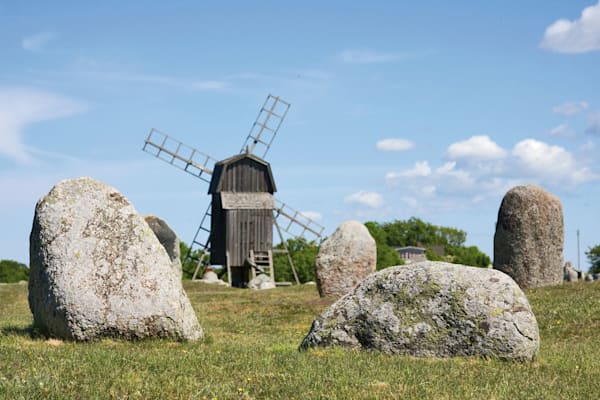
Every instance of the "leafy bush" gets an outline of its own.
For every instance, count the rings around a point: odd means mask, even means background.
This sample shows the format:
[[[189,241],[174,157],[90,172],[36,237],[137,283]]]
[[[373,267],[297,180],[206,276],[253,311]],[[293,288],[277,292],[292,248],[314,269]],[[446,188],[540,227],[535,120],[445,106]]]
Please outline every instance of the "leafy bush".
[[[585,253],[587,257],[590,264],[590,267],[589,272],[592,273],[600,273],[600,245],[597,245],[593,247],[590,247],[586,253]]]
[[[389,266],[401,264],[400,257],[393,247],[417,246],[426,248],[425,253],[427,259],[434,261],[443,261],[486,268],[491,262],[490,258],[475,246],[465,247],[467,233],[461,230],[453,228],[434,225],[413,217],[405,221],[398,220],[386,223],[368,222],[364,224],[376,241],[378,254],[377,265],[378,270]],[[436,253],[433,248],[442,250],[441,255]]]
[[[182,265],[182,280],[191,280],[195,271],[197,264],[197,260],[199,260],[202,255],[202,250],[198,249],[193,251],[190,258],[187,257],[190,250],[188,245],[182,241],[180,241],[180,257]],[[203,266],[208,265],[209,259],[207,256],[203,261]],[[200,271],[198,278],[202,278],[202,271]]]
[[[29,278],[29,268],[24,264],[11,260],[0,260],[0,283],[16,283],[20,281],[27,281]]]
[[[300,237],[301,238],[287,239],[286,243],[295,268],[296,272],[301,283],[315,280],[315,260],[320,247],[315,241],[309,241]],[[274,254],[273,258],[275,277],[276,281],[284,281],[295,282],[295,280],[286,254]],[[284,247],[281,242],[274,249],[283,249]]]

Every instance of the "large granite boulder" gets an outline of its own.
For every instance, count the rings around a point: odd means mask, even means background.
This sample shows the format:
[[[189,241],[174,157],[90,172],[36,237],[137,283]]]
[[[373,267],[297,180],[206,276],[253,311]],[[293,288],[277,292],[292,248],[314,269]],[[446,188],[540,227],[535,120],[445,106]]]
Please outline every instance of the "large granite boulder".
[[[347,221],[340,225],[332,235],[323,242],[317,255],[315,263],[318,292],[323,297],[335,296],[340,297],[351,290],[367,276],[376,271],[376,260],[377,256],[375,240],[371,236],[368,230],[362,223],[355,221]]]
[[[161,244],[166,251],[171,261],[173,272],[177,274],[181,280],[182,276],[182,271],[180,241],[177,235],[165,221],[157,216],[148,215],[143,218],[150,227]]]
[[[30,260],[29,301],[35,326],[53,337],[82,341],[114,336],[134,339],[148,337],[164,337],[182,340],[198,340],[203,335],[194,312],[181,284],[180,275],[174,272],[169,256],[148,225],[124,196],[111,187],[90,177],[61,181],[37,203],[30,240]]]
[[[494,239],[494,268],[506,273],[514,279],[521,288],[538,287],[550,285],[557,285],[563,282],[563,247],[564,233],[563,216],[561,202],[550,193],[539,187],[530,185],[516,187],[508,191],[503,199],[499,210]]]
[[[332,305],[314,321],[310,330],[301,345],[302,349],[318,346],[338,346],[367,349],[387,353],[423,357],[479,356],[522,361],[535,359],[539,346],[539,337],[537,321],[525,295],[515,282],[507,275],[496,270],[471,267],[440,262],[424,261],[405,266],[391,267],[370,275],[353,290]]]

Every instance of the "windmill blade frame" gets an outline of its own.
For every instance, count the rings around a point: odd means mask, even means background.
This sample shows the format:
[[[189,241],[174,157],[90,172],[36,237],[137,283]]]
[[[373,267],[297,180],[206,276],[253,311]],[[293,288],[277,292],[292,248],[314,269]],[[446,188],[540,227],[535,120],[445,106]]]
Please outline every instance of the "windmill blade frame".
[[[146,139],[142,150],[178,168],[187,172],[208,183],[209,183],[214,169],[214,165],[218,160],[192,147],[187,145],[163,132],[157,130],[153,128]]]
[[[291,104],[277,96],[269,94],[260,110],[239,153],[247,152],[253,155],[258,145],[264,149],[261,158],[264,158],[269,150],[278,131],[282,123],[286,116]]]

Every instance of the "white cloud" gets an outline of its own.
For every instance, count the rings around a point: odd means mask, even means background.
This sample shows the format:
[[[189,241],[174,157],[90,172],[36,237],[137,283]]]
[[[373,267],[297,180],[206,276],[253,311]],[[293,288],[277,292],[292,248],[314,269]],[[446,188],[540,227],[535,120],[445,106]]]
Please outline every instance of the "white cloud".
[[[344,202],[352,204],[358,204],[366,206],[373,208],[377,208],[382,206],[384,202],[383,198],[380,194],[375,192],[360,191],[347,196],[344,200]]]
[[[22,45],[23,49],[30,51],[35,52],[41,51],[49,42],[56,38],[56,34],[52,32],[41,32],[34,35],[29,36],[22,39]]]
[[[24,143],[23,138],[26,128],[31,124],[42,121],[66,117],[82,112],[85,108],[82,104],[67,98],[45,92],[22,88],[0,88],[0,154],[20,163],[32,162],[33,158],[30,151]]]
[[[514,146],[512,153],[521,167],[521,171],[542,182],[554,185],[577,185],[592,180],[596,178],[595,174],[587,167],[579,165],[571,153],[559,146],[553,145],[549,145],[543,142],[532,139],[525,139]]]
[[[413,149],[415,146],[414,142],[405,139],[397,138],[390,138],[381,140],[376,143],[376,149],[383,151],[403,151]]]
[[[576,133],[574,129],[572,128],[567,124],[561,124],[551,129],[548,133],[550,136],[559,137],[570,137],[575,136]]]
[[[322,220],[323,217],[321,213],[314,211],[301,211],[300,214],[301,214],[305,217],[317,222]]]
[[[399,172],[388,172],[385,177],[388,182],[392,182],[401,178],[422,177],[428,177],[431,173],[431,169],[427,161],[423,161],[421,162],[416,162],[412,169],[406,169]]]
[[[598,111],[588,115],[588,125],[585,132],[593,134],[600,135],[600,111]]]
[[[600,49],[600,1],[595,5],[587,7],[583,10],[579,19],[572,21],[565,19],[559,19],[546,28],[540,47],[561,53],[584,53]]]
[[[506,156],[506,151],[491,140],[489,136],[485,135],[480,135],[476,136],[473,136],[469,139],[451,144],[448,148],[446,154],[451,159],[458,159],[487,160],[495,160],[503,158]]]
[[[553,112],[560,115],[568,116],[572,116],[584,111],[589,108],[589,104],[585,101],[581,101],[577,102],[566,102],[557,106],[553,107]]]
[[[401,58],[401,54],[378,52],[366,49],[350,49],[342,52],[338,55],[338,59],[343,62],[348,63],[370,64],[375,63],[383,63],[395,61],[399,60]]]

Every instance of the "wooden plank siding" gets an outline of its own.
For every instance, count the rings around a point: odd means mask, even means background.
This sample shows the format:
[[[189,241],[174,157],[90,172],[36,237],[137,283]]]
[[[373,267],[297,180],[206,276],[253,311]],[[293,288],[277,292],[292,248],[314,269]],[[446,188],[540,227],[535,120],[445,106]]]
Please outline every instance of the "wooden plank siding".
[[[226,222],[226,246],[229,252],[231,266],[242,266],[249,255],[251,250],[258,251],[268,251],[272,249],[273,227],[273,217],[272,210],[266,210],[225,210]]]
[[[225,170],[221,177],[219,188],[221,192],[268,192],[273,189],[269,182],[269,178],[267,168],[263,165],[261,165],[250,159],[246,158],[226,166]]]
[[[242,267],[250,254],[250,250],[257,252],[268,251],[272,249],[273,235],[273,213],[274,201],[272,194],[276,190],[269,163],[251,154],[242,154],[231,157],[216,164],[209,191],[212,196],[211,245],[211,263],[224,265],[228,262],[231,267]],[[229,253],[229,261],[225,255]]]

